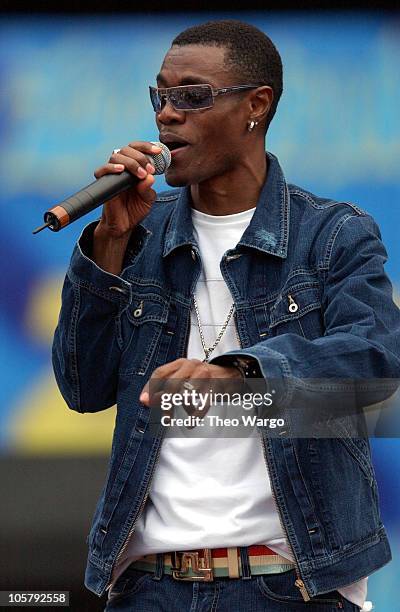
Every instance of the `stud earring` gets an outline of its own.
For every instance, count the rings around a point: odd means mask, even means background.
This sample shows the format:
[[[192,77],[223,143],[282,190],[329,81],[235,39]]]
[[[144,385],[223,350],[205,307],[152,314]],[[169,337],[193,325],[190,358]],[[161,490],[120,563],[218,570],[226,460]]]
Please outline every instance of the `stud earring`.
[[[258,122],[253,120],[249,120],[247,124],[247,130],[250,132],[252,132],[254,128],[258,125]]]

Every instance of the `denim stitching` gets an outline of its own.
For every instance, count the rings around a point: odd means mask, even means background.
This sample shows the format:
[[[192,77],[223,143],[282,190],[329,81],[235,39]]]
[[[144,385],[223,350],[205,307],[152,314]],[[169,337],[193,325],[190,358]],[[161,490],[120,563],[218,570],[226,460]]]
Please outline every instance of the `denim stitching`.
[[[357,205],[351,202],[345,201],[341,201],[331,200],[327,201],[322,204],[318,204],[316,200],[307,192],[305,192],[298,188],[288,190],[291,195],[297,195],[308,201],[315,209],[322,210],[326,208],[331,208],[334,206],[346,206],[352,208],[359,216],[363,216],[367,215],[366,211],[365,211]]]
[[[286,277],[288,282],[292,277],[294,277],[298,275],[314,275],[312,276],[318,275],[319,271],[318,268],[313,268],[307,269],[309,268],[304,268],[298,267],[300,268],[295,268],[291,270],[290,274]]]
[[[80,391],[77,358],[77,326],[80,309],[80,288],[76,285],[72,285],[74,296],[74,302],[71,314],[68,345],[71,367],[72,389],[72,398],[74,403],[77,407],[79,412],[82,412],[80,398]]]
[[[197,605],[199,596],[199,583],[197,582],[193,582],[192,593],[192,600],[189,612],[196,612]]]
[[[98,288],[92,284],[85,280],[78,277],[70,271],[66,274],[73,285],[77,285],[88,290],[90,292],[111,302],[129,302],[129,297],[124,297],[120,294],[110,293],[110,290],[106,291],[105,289]],[[124,288],[129,294],[130,289],[129,284],[120,278],[118,279],[129,286]]]
[[[298,320],[309,312],[317,309],[321,308],[321,302],[314,302],[301,309],[301,307],[298,312],[284,316],[275,318],[271,311],[271,320],[270,327],[273,328],[278,324],[294,320]]]
[[[111,572],[112,564],[106,561],[101,560],[100,558],[96,556],[96,555],[92,550],[89,555],[89,559],[91,564],[95,566],[97,568],[104,571]],[[109,574],[108,579],[110,579],[111,576]],[[107,583],[106,581],[105,584],[108,584],[109,580]]]
[[[162,332],[162,328],[161,325],[154,335],[151,343],[148,350],[145,358],[142,362],[141,368],[135,372],[139,375],[145,375],[148,368],[150,362],[153,356],[153,354],[158,343]]]
[[[134,429],[132,429],[132,432],[127,443],[122,457],[119,464],[118,469],[111,485],[110,476],[109,473],[106,484],[104,490],[106,491],[110,482],[110,490],[108,498],[109,500],[113,500],[112,493],[116,485],[117,480],[122,472],[122,467],[124,464],[132,446],[137,440],[138,436]],[[115,509],[116,505],[113,501],[108,501],[108,505],[114,505],[110,512],[106,513],[107,505],[104,503],[101,514],[98,521],[98,526],[103,525],[104,529],[107,531]],[[140,419],[141,413],[139,412],[136,422]],[[117,499],[117,503],[120,498],[120,493]],[[109,515],[107,520],[107,514]]]
[[[190,331],[190,310],[189,306],[184,314],[183,312],[183,317],[186,316],[187,318],[185,333],[181,335],[181,339],[177,347],[177,357],[186,356],[186,349],[188,342]]]
[[[144,472],[143,477],[136,496],[137,502],[136,506],[132,509],[119,534],[120,536],[116,542],[113,550],[110,555],[111,564],[113,565],[116,557],[126,538],[133,524],[138,517],[138,514],[141,507],[142,500],[150,483],[151,477],[154,470],[155,458],[157,454],[161,441],[159,438],[155,438]],[[108,522],[111,521],[116,505],[115,505],[111,514]],[[122,487],[119,493],[122,493]],[[131,468],[132,470],[133,461]]]
[[[179,197],[179,193],[175,193],[173,194],[164,196],[162,195],[158,195],[155,201],[155,203],[162,202],[177,200]]]
[[[170,302],[159,296],[156,294],[144,294],[142,295],[132,295],[132,302],[134,307],[136,303],[145,302],[144,308],[146,307],[146,303],[156,303],[162,306],[162,310],[161,314],[144,314],[139,317],[135,318],[131,315],[130,309],[126,309],[126,314],[128,319],[133,325],[138,326],[147,322],[151,322],[166,323],[168,316]]]
[[[121,376],[125,376],[135,374],[142,376],[146,374],[150,361],[152,360],[154,351],[156,346],[159,341],[162,331],[162,326],[157,324],[157,329],[154,331],[152,339],[148,346],[146,354],[143,358],[138,368],[128,368],[120,371]],[[122,353],[123,358],[126,354],[128,349],[131,345],[131,340]]]
[[[344,552],[350,557],[352,553],[356,554],[362,552],[362,550],[367,549],[373,544],[377,544],[381,540],[381,536],[385,536],[385,530],[382,526],[378,531],[358,542],[347,546],[342,546],[340,550],[329,554],[321,558],[316,558],[312,561],[308,561],[304,564],[311,570],[328,567],[331,563],[333,564],[337,561],[342,561]],[[337,585],[336,589],[344,586],[348,586],[348,584],[344,584],[342,585]]]
[[[211,604],[210,612],[217,612],[218,605],[221,588],[221,583],[216,581],[215,586],[214,595],[213,600]]]
[[[293,189],[289,188],[289,191],[290,195],[296,195],[303,198],[304,199],[314,207],[318,207],[319,206],[315,206],[316,204],[315,200],[307,193],[297,188]],[[322,208],[322,206],[321,206],[318,208]]]
[[[285,216],[283,220],[284,221],[283,226],[283,240],[285,245],[282,249],[282,254],[287,253],[287,246],[289,237],[290,227],[289,221],[290,219],[290,196],[288,186],[285,181],[284,200],[284,214]]]
[[[366,477],[368,482],[371,487],[376,485],[371,463],[366,460],[366,459],[351,437],[338,437],[341,443],[346,447],[348,451],[355,459],[357,463],[361,468]],[[345,427],[342,428],[346,431]]]
[[[302,325],[301,322],[300,318],[298,318],[297,320],[300,330],[301,334],[304,338],[308,338],[307,337],[305,333]]]
[[[325,257],[323,263],[323,267],[329,270],[330,266],[330,262],[332,254],[335,241],[341,229],[348,219],[355,217],[356,216],[350,213],[347,214],[340,218],[340,219],[333,231],[331,236],[327,243]]]
[[[307,282],[299,283],[287,286],[289,284],[285,283],[285,284],[278,294],[279,299],[277,301],[276,306],[278,306],[285,297],[286,299],[290,292],[293,293],[300,293],[307,290],[314,289],[318,289],[320,285],[319,281],[309,281]]]
[[[285,408],[289,402],[292,396],[293,392],[293,382],[291,370],[289,362],[286,357],[276,351],[265,345],[263,341],[257,344],[257,349],[263,351],[273,358],[278,361],[278,364],[282,371],[283,375],[282,379],[285,379],[285,385],[284,394],[280,401],[282,408]],[[242,354],[246,354],[244,350]],[[248,355],[253,356],[249,352]]]
[[[146,277],[146,278],[136,276],[130,273],[127,267],[126,277],[129,281],[130,285],[135,284],[141,287],[152,286],[160,288],[165,290],[165,286],[161,283],[159,279]]]
[[[236,310],[239,311],[243,310],[244,311],[250,307],[255,307],[269,304],[277,301],[277,305],[283,298],[282,293],[286,293],[290,291],[299,291],[305,289],[316,288],[320,285],[318,281],[308,281],[291,286],[285,289],[286,285],[281,289],[270,294],[266,294],[266,296],[262,298],[250,299],[238,299],[236,303]],[[276,300],[280,297],[279,301]]]
[[[311,510],[313,516],[312,519],[315,526],[315,530],[317,533],[320,540],[321,546],[322,544],[326,549],[327,547],[325,535],[318,519],[317,518],[317,512],[315,506],[314,500],[308,486],[301,467],[296,447],[292,444],[294,456],[304,489],[305,489]],[[307,525],[307,532],[312,549],[314,550],[313,541]],[[304,522],[306,523],[306,519]]]
[[[288,536],[291,535],[291,541],[289,538],[289,544],[291,545],[296,562],[299,567],[302,566],[302,577],[306,582],[310,577],[310,570],[308,567],[308,563],[300,564],[298,558],[298,554],[301,552],[294,528],[287,510],[285,498],[280,487],[274,461],[270,461],[271,485],[274,481],[276,499],[280,507],[282,515],[284,518],[287,529]],[[264,441],[266,448],[269,448],[270,456],[274,456],[271,447],[272,440],[267,437],[264,437]]]
[[[121,351],[123,351],[123,337],[122,333],[121,314],[123,313],[119,313],[115,319],[115,323],[116,335],[117,343],[120,350]]]

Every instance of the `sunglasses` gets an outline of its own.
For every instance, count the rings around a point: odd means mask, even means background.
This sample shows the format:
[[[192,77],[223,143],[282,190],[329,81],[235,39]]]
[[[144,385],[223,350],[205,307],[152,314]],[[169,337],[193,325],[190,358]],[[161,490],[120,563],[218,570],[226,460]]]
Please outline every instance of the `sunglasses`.
[[[244,85],[215,89],[209,84],[201,84],[197,85],[188,85],[166,88],[149,87],[151,103],[155,112],[160,113],[168,100],[175,110],[189,111],[193,111],[211,108],[214,104],[214,100],[216,96],[243,91],[260,87],[260,85]]]

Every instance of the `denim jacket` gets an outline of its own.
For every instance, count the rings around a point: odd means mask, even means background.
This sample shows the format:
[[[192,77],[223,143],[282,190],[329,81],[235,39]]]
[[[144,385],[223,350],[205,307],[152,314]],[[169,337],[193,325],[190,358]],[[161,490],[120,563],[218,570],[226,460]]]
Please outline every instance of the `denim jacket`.
[[[85,581],[87,588],[101,596],[109,584],[113,566],[131,537],[146,501],[163,437],[151,434],[148,427],[149,409],[138,401],[140,391],[156,367],[186,355],[192,299],[202,264],[193,234],[188,187],[161,193],[143,221],[135,228],[120,276],[103,271],[90,259],[94,222],[85,228],[75,248],[63,287],[61,312],[53,346],[53,362],[57,383],[69,407],[79,412],[96,412],[118,404],[108,475],[95,512],[88,540],[89,550]],[[310,379],[396,379],[400,370],[400,314],[392,299],[392,287],[382,268],[387,257],[376,222],[356,205],[321,198],[286,182],[277,158],[268,153],[268,173],[253,217],[238,244],[223,255],[220,268],[235,303],[235,321],[242,349],[211,362],[228,362],[241,354],[256,359],[264,377],[282,382],[281,396],[288,403],[290,381]],[[304,599],[344,586],[372,573],[391,559],[387,536],[379,514],[378,494],[368,440],[360,437],[320,438],[271,437],[261,428],[266,464],[282,526],[294,555],[298,582]]]

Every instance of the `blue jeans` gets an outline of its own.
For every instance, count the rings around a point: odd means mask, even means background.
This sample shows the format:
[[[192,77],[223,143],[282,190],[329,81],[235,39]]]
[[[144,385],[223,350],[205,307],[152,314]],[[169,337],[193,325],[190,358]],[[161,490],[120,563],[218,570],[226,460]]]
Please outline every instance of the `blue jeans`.
[[[130,566],[118,579],[108,601],[104,612],[252,612],[305,612],[309,609],[313,612],[359,612],[359,607],[345,599],[336,590],[314,598],[309,602],[304,602],[298,589],[295,585],[295,571],[291,570],[280,574],[270,574],[255,576],[245,579],[216,578],[211,582],[195,582],[177,581],[167,574],[157,579],[154,574],[134,569]]]

